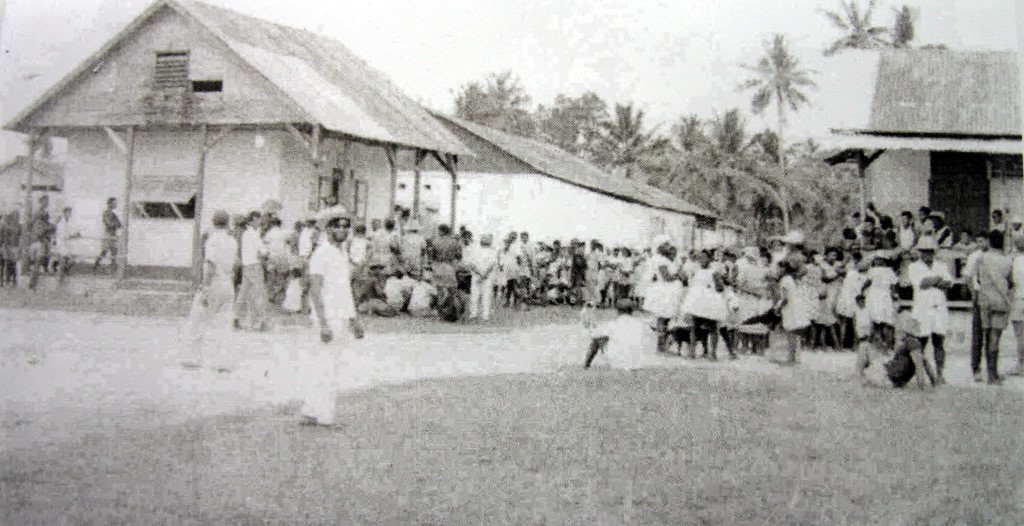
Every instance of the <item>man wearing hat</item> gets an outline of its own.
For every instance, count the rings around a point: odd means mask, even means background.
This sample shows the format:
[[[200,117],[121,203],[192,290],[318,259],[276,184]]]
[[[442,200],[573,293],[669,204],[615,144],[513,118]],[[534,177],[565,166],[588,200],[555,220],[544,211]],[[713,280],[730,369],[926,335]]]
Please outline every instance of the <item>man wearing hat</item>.
[[[326,242],[319,244],[314,250],[309,262],[310,295],[313,317],[320,331],[321,339],[324,343],[329,343],[344,330],[351,330],[357,339],[363,336],[363,330],[357,319],[352,289],[351,263],[344,244],[348,236],[348,231],[344,222],[346,217],[337,210],[326,209],[318,214],[318,221],[323,225]]]
[[[917,249],[920,254],[920,260],[914,262],[908,268],[908,277],[913,288],[913,302],[910,314],[917,323],[922,350],[930,339],[936,368],[936,381],[942,384],[945,359],[944,339],[950,322],[946,293],[952,285],[952,278],[947,264],[935,260],[935,254],[938,247],[934,239],[924,238],[918,243]]]

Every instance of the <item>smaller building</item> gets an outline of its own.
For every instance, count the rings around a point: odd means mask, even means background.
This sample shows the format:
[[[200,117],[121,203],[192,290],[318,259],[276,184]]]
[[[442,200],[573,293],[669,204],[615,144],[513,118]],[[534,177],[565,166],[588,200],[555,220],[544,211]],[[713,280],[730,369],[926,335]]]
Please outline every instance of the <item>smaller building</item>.
[[[488,233],[502,237],[513,231],[527,232],[538,241],[600,240],[607,245],[646,248],[656,235],[667,234],[676,245],[689,249],[714,236],[716,218],[712,213],[642,182],[613,175],[551,144],[502,132],[489,127],[441,115],[435,115],[459,140],[473,151],[474,157],[462,160],[454,193],[452,177],[435,162],[428,160],[421,172],[403,171],[399,172],[396,203],[419,211],[421,217],[449,218],[453,196],[459,223],[475,234]]]
[[[28,158],[24,156],[19,156],[0,167],[0,214],[5,214],[11,211],[24,209],[25,201],[25,189],[29,167]],[[43,195],[48,195],[54,212],[56,207],[63,206],[64,164],[50,160],[38,159],[33,162],[32,188],[34,200]]]
[[[881,213],[895,217],[903,210],[915,211],[923,205],[944,213],[953,232],[982,233],[990,227],[990,213],[999,208],[1009,216],[1024,215],[1024,178],[1022,174],[1022,138],[1019,71],[1016,53],[938,50],[890,50],[881,53],[869,124],[865,128],[835,130],[826,143],[839,151],[828,159],[832,164],[854,162],[864,180],[864,202],[873,202]]]

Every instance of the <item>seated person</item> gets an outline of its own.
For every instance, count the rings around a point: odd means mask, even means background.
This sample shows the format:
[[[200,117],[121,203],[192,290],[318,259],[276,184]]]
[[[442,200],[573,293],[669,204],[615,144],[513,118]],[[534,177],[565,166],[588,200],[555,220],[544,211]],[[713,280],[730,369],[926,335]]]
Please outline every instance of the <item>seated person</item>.
[[[644,320],[633,315],[635,308],[635,302],[627,298],[621,298],[615,303],[619,315],[614,319],[597,325],[591,331],[591,342],[584,364],[584,368],[589,368],[598,353],[603,351],[611,368],[633,369],[642,367],[653,361],[654,354],[651,350],[656,347],[653,339],[655,334]]]
[[[887,388],[903,388],[913,379],[918,389],[924,389],[928,385],[935,385],[935,376],[924,358],[922,345],[917,337],[916,321],[905,313],[901,318],[901,325],[895,351],[891,354],[880,353],[871,343],[859,346],[856,370],[858,376],[865,385]]]
[[[387,303],[384,287],[383,266],[379,264],[373,264],[369,270],[368,277],[365,281],[356,283],[353,293],[357,312],[361,314],[371,314],[384,317],[392,317],[398,314],[398,311]]]
[[[410,276],[406,275],[402,270],[396,270],[394,274],[386,280],[384,288],[385,301],[390,306],[398,311],[405,311],[411,295],[413,287],[416,281]]]
[[[412,315],[418,317],[426,317],[432,315],[438,294],[438,288],[432,284],[433,279],[430,272],[424,272],[422,279],[415,282],[412,287],[408,304],[408,312]]]

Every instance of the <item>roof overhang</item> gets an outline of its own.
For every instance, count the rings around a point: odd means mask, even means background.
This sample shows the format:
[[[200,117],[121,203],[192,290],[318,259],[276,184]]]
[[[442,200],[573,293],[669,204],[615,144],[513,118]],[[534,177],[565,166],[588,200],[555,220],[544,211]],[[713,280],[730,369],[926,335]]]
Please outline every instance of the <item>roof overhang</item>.
[[[821,140],[823,147],[832,150],[872,150],[955,151],[959,152],[1024,155],[1024,144],[1020,137],[1013,138],[1002,136],[987,137],[981,136],[958,137],[954,136],[897,135],[858,130],[832,130],[832,134]]]

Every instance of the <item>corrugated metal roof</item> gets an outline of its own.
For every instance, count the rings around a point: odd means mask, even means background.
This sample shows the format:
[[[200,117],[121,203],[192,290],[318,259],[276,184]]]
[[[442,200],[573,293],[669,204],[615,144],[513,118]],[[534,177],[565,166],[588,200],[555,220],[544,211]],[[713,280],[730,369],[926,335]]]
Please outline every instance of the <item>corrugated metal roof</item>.
[[[20,131],[29,116],[62,91],[120,42],[140,28],[145,21],[163,8],[170,8],[198,22],[264,76],[309,115],[311,120],[339,133],[372,141],[463,155],[472,155],[471,151],[421,106],[405,95],[384,76],[357,57],[339,42],[305,30],[285,26],[193,0],[158,0],[110,41],[6,125],[6,129]]]
[[[1019,71],[1016,52],[929,50],[887,50],[881,56],[868,129],[872,131],[906,133],[980,135],[1021,135]]]
[[[669,211],[712,218],[716,217],[714,213],[691,204],[664,191],[643,183],[614,176],[584,160],[551,144],[507,133],[482,125],[443,115],[434,115],[464,129],[534,168],[541,173],[569,183],[626,200]]]
[[[887,150],[900,149],[924,151],[949,151],[1021,155],[1024,151],[1024,143],[1020,140],[997,138],[983,139],[947,138],[891,136],[852,132],[835,131],[833,135],[823,140],[823,145],[831,155],[835,155],[836,150],[861,149],[876,150]]]

